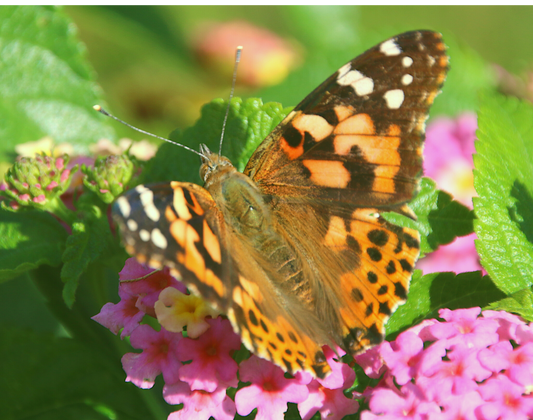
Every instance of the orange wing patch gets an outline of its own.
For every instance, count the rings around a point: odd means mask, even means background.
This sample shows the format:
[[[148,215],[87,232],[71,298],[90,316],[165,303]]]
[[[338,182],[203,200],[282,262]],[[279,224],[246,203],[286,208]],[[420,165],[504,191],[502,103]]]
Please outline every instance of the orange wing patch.
[[[286,132],[280,139],[281,148],[289,160],[293,160],[301,156],[304,152],[304,142],[313,142],[317,143],[329,136],[332,132],[333,128],[323,117],[316,115],[311,115],[305,114],[300,111],[294,114],[294,117],[288,123]]]
[[[341,217],[331,216],[324,244],[338,252],[349,248],[357,250],[359,257],[358,266],[352,271],[340,275],[338,297],[342,303],[340,310],[344,343],[347,351],[359,352],[382,341],[385,323],[397,306],[405,301],[414,265],[418,256],[420,239],[418,231],[407,228],[399,228],[372,214],[372,209],[358,209],[352,213],[352,220],[346,224]]]
[[[347,308],[353,309],[352,315],[346,314],[343,318],[345,329],[352,330],[360,325],[361,319],[370,333],[365,335],[358,341],[351,342],[355,334],[347,334],[348,339],[345,343],[356,352],[375,344],[376,336],[371,333],[376,330],[382,332],[380,342],[383,336],[384,325],[397,306],[405,302],[414,265],[419,254],[419,245],[420,239],[418,231],[406,228],[399,228],[378,219],[373,227],[355,220],[351,224],[351,230],[356,229],[366,233],[360,236],[359,242],[362,249],[361,265],[356,272],[357,276],[348,276],[343,278],[344,283],[342,287],[346,290],[351,289],[350,294],[343,295],[352,299],[346,299]]]
[[[213,262],[217,263],[217,267],[221,264],[222,259],[219,239],[206,221],[205,212],[195,194],[188,191],[179,183],[171,183],[174,193],[173,203],[174,211],[169,207],[164,211],[170,226],[170,233],[179,246],[175,258],[179,265],[192,274],[204,285],[214,290],[217,295],[221,297],[225,295],[227,291],[221,279],[214,273],[213,268],[207,264],[206,256],[208,255]],[[201,229],[191,223],[192,219],[200,220]],[[181,278],[183,274],[179,273]]]
[[[319,378],[324,378],[330,369],[320,346],[304,334],[300,333],[292,326],[290,321],[279,315],[273,317],[265,316],[265,310],[257,285],[239,275],[239,284],[233,288],[233,297],[234,307],[228,312],[228,316],[236,332],[240,334],[243,342],[248,349],[261,357],[271,361],[292,375],[297,371],[304,370],[312,373]]]
[[[350,172],[349,172],[341,161],[336,161],[314,160],[307,159],[302,161],[302,164],[309,170],[310,174],[309,179],[313,184],[326,187],[345,188],[348,184],[351,178]]]

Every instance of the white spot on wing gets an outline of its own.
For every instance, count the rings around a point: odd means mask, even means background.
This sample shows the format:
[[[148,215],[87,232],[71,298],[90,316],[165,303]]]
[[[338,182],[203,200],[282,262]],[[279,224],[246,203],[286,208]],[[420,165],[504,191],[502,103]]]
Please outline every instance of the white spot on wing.
[[[144,208],[146,214],[151,220],[155,222],[159,221],[160,216],[160,212],[155,206],[153,200],[153,192],[145,187],[144,190],[139,197],[142,204]]]
[[[402,82],[403,85],[407,85],[411,84],[413,80],[413,76],[409,74],[405,74],[402,78],[401,82]]]
[[[167,245],[167,241],[165,237],[158,228],[156,228],[152,230],[151,237],[152,241],[157,247],[162,249],[166,249]]]
[[[433,66],[434,65],[436,61],[434,57],[430,55],[428,55],[428,61],[430,66]]]
[[[142,228],[139,232],[139,235],[142,241],[147,242],[150,238],[150,234],[147,230],[143,229]]]
[[[401,53],[401,49],[400,48],[396,43],[394,39],[389,39],[381,44],[380,47],[380,51],[387,56],[395,56],[400,54]]]
[[[136,231],[138,227],[138,225],[136,221],[132,219],[128,219],[127,224],[129,230],[132,231]]]
[[[337,79],[338,79],[342,78],[345,74],[351,70],[351,64],[350,62],[342,66],[338,71],[338,75]]]
[[[358,96],[362,96],[367,95],[373,92],[374,87],[374,83],[372,79],[363,75],[363,74],[356,70],[352,70],[343,77],[337,80],[338,84],[345,86],[351,86],[355,92]]]
[[[137,185],[139,186],[135,187],[135,191],[139,194],[142,194],[144,191],[149,190],[143,185]]]
[[[123,217],[125,218],[129,218],[131,211],[131,207],[128,201],[125,197],[119,197],[116,202]]]
[[[405,56],[407,57],[403,57],[402,61],[402,65],[405,67],[410,67],[413,63],[413,59],[411,57]]]
[[[393,109],[399,109],[402,104],[404,100],[404,94],[403,90],[399,89],[393,89],[395,90],[390,90],[386,92],[383,96],[387,103],[388,108]]]

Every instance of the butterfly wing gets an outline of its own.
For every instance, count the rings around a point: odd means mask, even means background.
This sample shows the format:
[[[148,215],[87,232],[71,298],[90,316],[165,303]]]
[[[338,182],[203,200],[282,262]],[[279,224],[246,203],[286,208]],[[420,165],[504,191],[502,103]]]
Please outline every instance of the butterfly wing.
[[[342,67],[300,103],[262,143],[251,158],[244,171],[254,180],[266,195],[295,197],[300,196],[316,199],[322,199],[384,209],[399,209],[416,194],[422,167],[422,147],[425,124],[429,109],[445,78],[448,60],[440,34],[428,30],[404,33],[375,46]]]
[[[173,274],[200,295],[214,307],[227,314],[246,346],[260,356],[272,361],[290,372],[304,369],[322,378],[330,370],[319,344],[327,338],[313,327],[304,334],[297,321],[313,315],[299,312],[298,303],[290,296],[280,296],[273,286],[271,279],[261,267],[261,255],[247,241],[237,237],[228,227],[209,192],[195,184],[178,182],[139,186],[117,199],[113,213],[121,231],[126,250],[141,262],[156,268],[168,266]]]
[[[306,370],[321,378],[330,370],[319,344],[327,337],[314,327],[319,321],[307,323],[313,327],[305,333],[299,326],[301,319],[310,320],[314,315],[299,311],[298,303],[290,296],[280,296],[273,286],[272,280],[262,268],[260,253],[229,229],[209,192],[195,184],[178,182],[136,187],[117,199],[113,211],[114,218],[119,225],[126,250],[141,262],[155,268],[168,266],[173,274],[213,306],[228,315],[234,328],[241,336],[244,344],[252,351],[262,357],[272,361],[288,371]]]
[[[315,329],[321,329],[328,335],[329,339],[349,353],[356,354],[381,342],[384,337],[384,325],[397,306],[405,301],[414,265],[419,254],[420,237],[418,231],[393,225],[380,216],[376,208],[359,208],[352,205],[343,204],[336,206],[300,202],[295,209],[294,203],[279,201],[272,217],[279,221],[278,228],[280,235],[289,239],[295,254],[302,263],[308,287],[307,300],[313,303],[309,311],[317,316],[319,322],[312,320]],[[302,330],[308,330],[305,317]]]
[[[341,68],[298,105],[259,147],[243,171],[253,179],[272,206],[272,214],[280,236],[288,239],[298,259],[304,266],[311,293],[310,301],[315,302],[311,312],[318,314],[320,328],[329,332],[336,343],[352,353],[359,352],[383,340],[385,322],[399,304],[405,301],[413,268],[419,253],[419,233],[411,229],[398,227],[385,221],[378,212],[395,211],[415,218],[406,203],[416,194],[422,169],[422,153],[425,124],[430,107],[446,76],[448,61],[440,34],[428,31],[403,33],[374,47]]]
[[[214,307],[224,312],[228,310],[231,300],[230,294],[231,286],[230,266],[222,263],[229,258],[219,239],[224,237],[225,226],[221,221],[221,215],[208,191],[195,184],[180,182],[153,184],[148,187],[141,185],[129,191],[117,199],[113,208],[113,216],[120,228],[126,250],[140,262],[145,263],[154,268],[169,267],[174,275],[199,294]]]

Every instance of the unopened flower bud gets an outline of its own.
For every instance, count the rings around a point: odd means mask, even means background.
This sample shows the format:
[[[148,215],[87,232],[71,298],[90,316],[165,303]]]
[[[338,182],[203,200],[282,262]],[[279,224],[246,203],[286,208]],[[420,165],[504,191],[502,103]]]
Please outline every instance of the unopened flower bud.
[[[20,206],[26,206],[40,208],[44,208],[47,202],[52,199],[58,197],[63,194],[68,187],[73,173],[77,171],[77,165],[70,169],[66,169],[69,158],[66,154],[56,158],[43,154],[36,154],[35,158],[24,157],[20,158],[8,171],[0,188],[0,194],[12,200],[11,205],[7,206],[4,201],[1,205],[5,208],[8,207],[12,209],[16,209]]]
[[[82,164],[82,171],[85,175],[83,182],[85,186],[99,196],[101,200],[108,204],[125,191],[133,177],[138,167],[137,162],[135,158],[126,154],[121,155],[112,155],[98,158],[95,162],[93,167],[88,167]]]

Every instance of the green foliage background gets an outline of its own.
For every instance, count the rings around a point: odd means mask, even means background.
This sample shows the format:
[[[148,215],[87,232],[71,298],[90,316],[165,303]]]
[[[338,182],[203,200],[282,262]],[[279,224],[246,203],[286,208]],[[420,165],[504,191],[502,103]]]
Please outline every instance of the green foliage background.
[[[0,14],[0,171],[13,162],[15,145],[48,136],[72,144],[77,152],[88,153],[89,146],[104,136],[115,142],[119,137],[143,138],[93,111],[91,106],[98,102],[135,125],[164,136],[173,131],[172,137],[195,148],[199,142],[217,144],[225,108],[223,99],[201,106],[216,97],[227,98],[231,81],[201,67],[192,50],[194,36],[204,22],[244,19],[269,29],[297,44],[303,61],[281,84],[257,90],[238,86],[236,95],[263,99],[234,99],[231,106],[226,151],[241,169],[256,144],[285,116],[287,108],[294,105],[341,65],[374,44],[405,30],[430,29],[442,32],[449,49],[452,67],[442,95],[438,97],[430,115],[455,115],[466,110],[478,112],[479,120],[475,180],[479,197],[472,213],[426,179],[412,206],[418,216],[417,223],[388,214],[390,221],[418,228],[423,235],[423,254],[475,230],[479,237],[478,250],[489,276],[478,273],[414,275],[409,301],[397,311],[388,324],[389,338],[425,317],[436,317],[439,309],[479,306],[510,310],[533,320],[532,263],[533,109],[530,104],[496,94],[494,62],[519,75],[530,69],[533,62],[533,7],[172,7],[2,7]],[[53,216],[40,212],[16,214],[0,210],[0,350],[4,367],[0,379],[0,401],[5,419],[163,419],[172,408],[162,402],[160,381],[153,390],[142,391],[125,382],[120,357],[131,348],[91,320],[105,302],[117,302],[117,274],[126,256],[113,241],[107,225],[98,223],[106,218],[105,207],[87,202],[84,207],[87,218],[73,222],[70,236]],[[165,144],[143,172],[144,181],[175,179],[197,181],[198,161],[179,149]],[[286,417],[299,418],[293,406]]]

